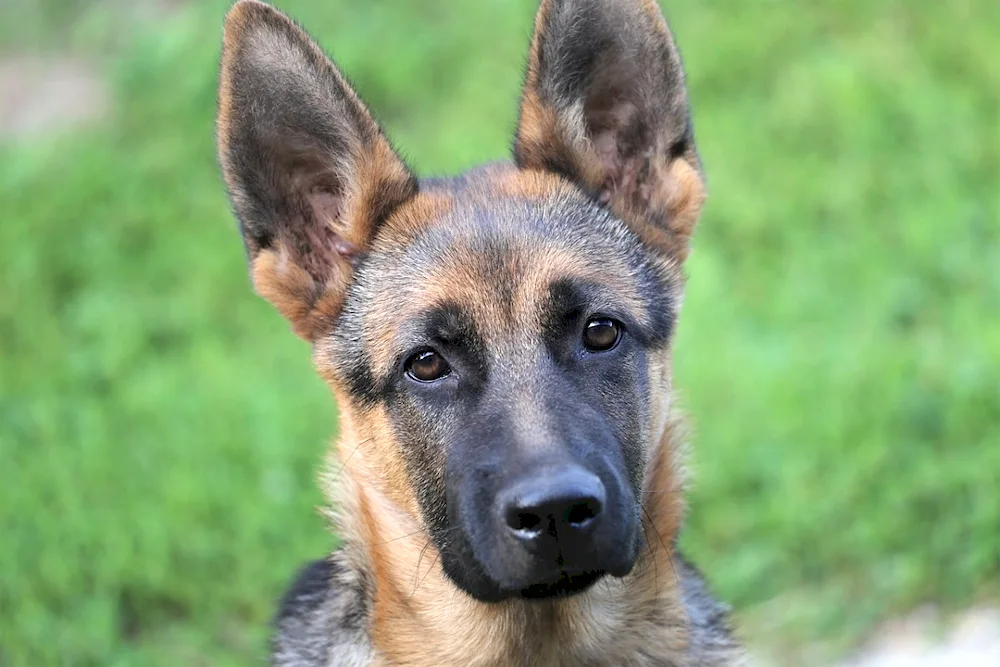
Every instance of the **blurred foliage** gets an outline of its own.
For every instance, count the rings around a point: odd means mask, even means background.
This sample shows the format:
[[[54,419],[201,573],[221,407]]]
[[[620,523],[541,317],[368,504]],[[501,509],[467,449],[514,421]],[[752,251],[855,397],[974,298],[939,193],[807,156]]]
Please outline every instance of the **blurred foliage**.
[[[674,0],[666,7],[687,60],[699,140],[712,194],[699,231],[676,353],[677,381],[694,426],[692,508],[683,544],[744,621],[750,636],[850,641],[886,615],[927,600],[959,606],[1000,591],[1000,48],[1000,5],[993,0],[918,3],[901,0],[817,0],[811,3]],[[97,128],[0,144],[0,665],[238,665],[262,661],[273,602],[297,566],[333,546],[315,507],[322,502],[313,479],[336,420],[332,400],[310,369],[309,351],[249,288],[243,256],[215,165],[213,128],[218,47],[225,2],[14,0],[0,8],[0,54],[39,50],[97,61],[116,91],[113,115]],[[507,154],[534,4],[531,0],[289,1],[279,2],[331,51],[421,174],[449,173]]]

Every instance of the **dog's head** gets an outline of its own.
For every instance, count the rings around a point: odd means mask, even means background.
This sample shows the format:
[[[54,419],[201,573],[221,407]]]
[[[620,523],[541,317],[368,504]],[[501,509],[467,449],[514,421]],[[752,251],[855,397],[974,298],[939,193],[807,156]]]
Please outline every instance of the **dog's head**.
[[[642,548],[641,512],[644,477],[665,426],[670,395],[669,348],[681,296],[681,268],[704,196],[678,52],[655,0],[544,0],[536,18],[511,165],[489,166],[454,179],[418,183],[336,67],[302,30],[274,9],[255,1],[238,2],[227,18],[221,80],[218,134],[221,165],[248,252],[254,285],[313,346],[316,364],[338,397],[345,429],[368,454],[369,482],[416,519],[433,540],[447,575],[464,591],[481,600],[548,596],[583,590],[602,575],[625,576]]]

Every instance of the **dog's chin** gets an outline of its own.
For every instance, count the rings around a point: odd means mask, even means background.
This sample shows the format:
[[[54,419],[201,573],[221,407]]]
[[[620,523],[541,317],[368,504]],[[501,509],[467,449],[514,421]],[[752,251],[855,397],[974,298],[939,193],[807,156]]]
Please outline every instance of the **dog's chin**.
[[[586,591],[600,579],[605,576],[605,572],[599,570],[572,573],[568,572],[561,572],[558,578],[552,581],[536,583],[520,589],[519,597],[529,600],[542,600],[554,598],[571,596]]]
[[[606,575],[605,570],[573,571],[560,571],[550,578],[528,582],[509,582],[501,583],[486,577],[480,568],[450,567],[446,560],[442,559],[445,573],[452,583],[472,598],[485,603],[497,603],[513,599],[538,601],[572,596],[584,592]],[[471,571],[475,571],[478,575],[470,576]]]
[[[579,594],[587,590],[607,574],[603,570],[579,572],[561,572],[557,578],[523,585],[504,586],[493,583],[486,585],[479,584],[470,586],[464,582],[452,581],[462,590],[480,602],[497,603],[513,599],[521,599],[531,601],[540,601],[568,597]]]
[[[459,589],[479,602],[496,603],[513,599],[532,600],[546,600],[582,594],[605,576],[625,577],[632,571],[644,542],[641,532],[627,541],[631,546],[624,552],[606,555],[600,568],[590,568],[581,564],[575,568],[567,564],[545,566],[537,564],[520,563],[516,565],[495,561],[500,549],[486,550],[485,558],[477,558],[470,540],[453,538],[451,542],[440,545],[440,563],[447,578]]]

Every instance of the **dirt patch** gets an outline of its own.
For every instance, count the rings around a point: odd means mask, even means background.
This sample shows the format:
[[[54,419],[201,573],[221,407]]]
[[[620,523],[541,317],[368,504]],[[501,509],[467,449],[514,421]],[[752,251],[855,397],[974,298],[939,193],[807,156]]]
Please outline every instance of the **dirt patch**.
[[[84,61],[76,59],[16,56],[0,59],[0,139],[34,138],[42,135],[61,132],[98,121],[107,115],[111,106],[109,87],[95,69]]]
[[[874,637],[868,646],[852,660],[843,663],[842,667],[1000,667],[1000,608],[983,608],[968,610],[943,626],[936,609],[925,608],[906,618],[886,624]]]

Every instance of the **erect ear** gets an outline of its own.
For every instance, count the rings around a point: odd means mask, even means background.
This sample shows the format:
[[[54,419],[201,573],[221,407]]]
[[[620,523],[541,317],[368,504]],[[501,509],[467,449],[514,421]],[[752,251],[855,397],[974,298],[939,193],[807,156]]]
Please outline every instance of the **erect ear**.
[[[373,118],[338,70],[306,33],[280,12],[256,0],[241,0],[226,17],[220,81],[217,139],[221,166],[251,264],[251,274],[256,291],[274,304],[303,339],[312,340],[326,331],[338,315],[351,277],[353,259],[367,248],[379,223],[417,191],[416,179],[393,150]]]
[[[514,152],[519,167],[554,171],[568,177],[630,224],[644,240],[681,261],[686,257],[691,236],[705,196],[695,146],[680,55],[656,0],[542,0],[537,16],[528,62]]]

